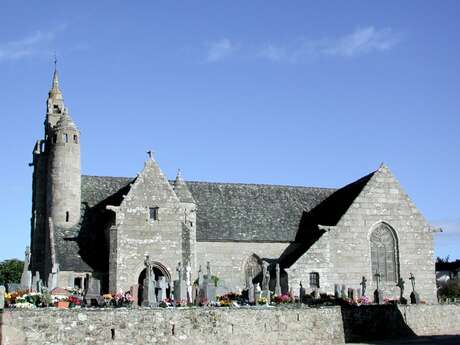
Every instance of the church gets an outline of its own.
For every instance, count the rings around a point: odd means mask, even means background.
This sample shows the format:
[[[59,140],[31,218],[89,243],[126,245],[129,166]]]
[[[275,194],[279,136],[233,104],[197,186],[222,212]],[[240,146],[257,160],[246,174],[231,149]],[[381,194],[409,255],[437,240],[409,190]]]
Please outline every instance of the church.
[[[89,278],[100,280],[101,293],[127,290],[143,281],[145,274],[144,260],[146,255],[151,259],[156,279],[163,275],[168,282],[177,279],[176,266],[180,263],[191,268],[193,280],[210,262],[213,274],[231,291],[243,290],[249,280],[260,281],[263,261],[267,262],[273,278],[276,263],[280,268],[283,293],[293,286],[296,292],[300,283],[309,291],[317,290],[333,295],[335,283],[358,289],[363,276],[367,278],[369,291],[375,289],[378,280],[387,298],[397,298],[399,293],[396,283],[401,276],[406,282],[412,273],[417,279],[417,289],[421,299],[429,303],[436,303],[434,251],[434,234],[437,230],[430,225],[409,198],[387,166],[383,164],[376,170],[338,189],[296,186],[203,182],[185,181],[180,172],[172,181],[165,176],[153,154],[149,152],[141,172],[135,177],[86,176],[81,174],[80,145],[84,145],[84,137],[65,106],[56,69],[47,100],[43,139],[37,140],[33,150],[33,175],[30,259],[29,270],[45,278],[54,274],[57,286],[84,288]]]

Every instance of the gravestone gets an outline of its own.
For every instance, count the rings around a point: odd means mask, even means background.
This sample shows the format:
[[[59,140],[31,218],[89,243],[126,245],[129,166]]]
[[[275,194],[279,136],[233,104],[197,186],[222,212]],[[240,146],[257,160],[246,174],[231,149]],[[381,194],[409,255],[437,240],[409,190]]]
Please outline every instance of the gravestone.
[[[365,276],[362,276],[362,280],[360,284],[361,286],[362,292],[362,296],[365,296],[367,285],[367,280]]]
[[[259,283],[257,283],[255,287],[255,301],[257,306],[259,304],[258,301],[261,295],[261,288]]]
[[[264,261],[263,260],[262,275],[262,285],[261,287],[262,291],[267,290],[269,289],[270,275],[269,271],[268,270],[268,266],[269,266],[268,262]]]
[[[136,308],[139,306],[139,289],[140,285],[138,284],[134,284],[136,285],[131,286],[129,292],[133,299],[133,301],[132,306]]]
[[[84,294],[84,300],[86,305],[91,306],[97,306],[101,304],[102,302],[102,298],[100,293],[101,291],[101,287],[100,280],[88,274],[86,276],[87,284],[87,288]]]
[[[249,279],[248,298],[248,301],[251,305],[255,304],[255,288],[253,283],[251,279],[253,278]]]
[[[31,288],[32,292],[37,292],[38,281],[40,280],[40,273],[37,271],[36,270],[35,274],[32,279],[32,284]]]
[[[21,288],[25,290],[29,290],[31,289],[32,279],[32,273],[29,269],[30,261],[30,248],[28,245],[26,248],[25,254],[25,258],[23,270],[21,277]]]
[[[312,292],[312,297],[315,299],[320,299],[320,294],[319,289],[315,288]]]
[[[346,299],[347,297],[347,292],[346,285],[343,284],[341,287],[341,297],[342,299]]]
[[[376,278],[376,289],[374,292],[374,303],[379,304],[383,304],[384,302],[383,293],[379,286],[380,282],[381,274],[378,272],[377,271],[374,275]]]
[[[299,299],[300,303],[304,303],[303,302],[305,298],[305,293],[306,295],[305,289],[302,285],[301,281],[300,283],[299,292]]]
[[[50,291],[57,287],[58,287],[58,278],[59,268],[59,264],[55,264],[54,266],[53,264],[52,272],[49,273],[48,278],[47,285],[48,283],[48,288]]]
[[[334,284],[334,297],[336,298],[340,298],[341,296],[341,289],[339,284]]]
[[[5,286],[0,286],[0,310],[3,310],[5,305],[5,293],[6,291]]]
[[[275,292],[275,296],[280,296],[281,294],[280,276],[280,267],[278,263],[276,265],[276,279]]]
[[[150,276],[149,279],[144,279],[143,298],[142,306],[145,307],[156,307],[157,305],[156,295],[155,294],[156,284],[155,280],[152,279],[152,276]]]
[[[398,280],[398,283],[395,285],[400,288],[400,295],[399,302],[402,304],[407,304],[407,301],[403,295],[404,295],[405,283],[404,279],[401,276]]]
[[[212,276],[210,262],[207,262],[207,273],[203,279],[203,283],[200,287],[200,293],[199,291],[200,299],[200,303],[208,303],[216,300],[217,289],[212,280]]]
[[[167,298],[166,293],[167,285],[166,278],[163,276],[161,276],[158,281],[157,285],[159,289],[157,298],[158,302],[162,302],[163,301]]]
[[[192,281],[192,275],[190,263],[188,263],[186,267],[186,282],[187,298],[187,303],[189,304],[193,302]]]
[[[22,288],[21,284],[13,283],[7,283],[6,286],[6,291],[10,293],[22,290]]]
[[[186,303],[187,301],[187,288],[186,283],[183,279],[183,271],[182,264],[179,262],[176,268],[177,275],[178,279],[174,281],[174,300],[178,303]]]

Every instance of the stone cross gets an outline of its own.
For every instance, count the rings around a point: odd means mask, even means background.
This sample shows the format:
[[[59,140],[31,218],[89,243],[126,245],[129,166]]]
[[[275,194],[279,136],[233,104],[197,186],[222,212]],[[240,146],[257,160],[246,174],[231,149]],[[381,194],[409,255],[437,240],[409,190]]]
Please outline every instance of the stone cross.
[[[398,283],[395,285],[400,288],[400,301],[404,300],[403,299],[404,289],[405,282],[403,278],[401,277],[398,279]]]
[[[268,271],[268,266],[269,266],[268,262],[264,261],[263,260],[262,275],[262,290],[268,290],[269,286],[270,273]],[[267,274],[268,276],[268,281],[267,278]]]
[[[146,276],[145,280],[149,281],[153,279],[152,277],[153,273],[152,264],[149,258],[149,255],[145,255],[144,266],[145,264]]]
[[[362,280],[360,284],[362,287],[362,296],[365,296],[367,284],[367,280],[365,276],[362,276]]]
[[[155,293],[156,283],[156,282],[150,274],[150,279],[144,279],[143,286],[144,284],[143,293],[143,299],[142,306],[147,307],[152,307],[156,306],[157,302]]]
[[[21,277],[21,285],[22,289],[28,290],[31,288],[32,280],[32,274],[29,270],[30,258],[30,248],[31,247],[27,246],[25,252],[25,257],[23,271]]]
[[[4,309],[5,301],[5,286],[0,286],[0,310],[3,310]]]
[[[207,270],[207,278],[208,282],[211,281],[212,276],[211,272],[211,268],[210,263],[211,262],[207,261],[207,266],[206,264]]]
[[[412,290],[415,291],[415,277],[411,271],[410,276],[409,280],[411,281],[412,286]]]
[[[276,265],[276,277],[275,294],[276,296],[280,296],[281,294],[280,277],[280,267],[278,263]]]
[[[198,277],[198,286],[200,286],[201,287],[203,283],[203,274],[201,265],[199,266]]]
[[[300,281],[299,290],[299,297],[300,303],[304,303],[303,302],[305,295],[305,288],[303,288],[302,284]]]
[[[378,291],[379,289],[379,287],[381,275],[377,270],[375,274],[374,275],[374,276],[376,279],[376,285]]]
[[[255,288],[251,278],[250,280],[249,278],[248,295],[248,300],[249,304],[253,305],[255,302],[256,297],[255,294]]]

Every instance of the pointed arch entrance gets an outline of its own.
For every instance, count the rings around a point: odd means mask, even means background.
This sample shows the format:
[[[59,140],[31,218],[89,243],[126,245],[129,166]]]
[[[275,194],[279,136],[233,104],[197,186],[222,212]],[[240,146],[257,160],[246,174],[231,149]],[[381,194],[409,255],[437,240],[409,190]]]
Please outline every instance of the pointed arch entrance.
[[[159,281],[160,277],[165,277],[167,285],[166,294],[169,299],[170,293],[170,289],[169,284],[171,281],[171,276],[167,268],[162,264],[158,262],[152,262],[152,269],[155,277],[155,281]],[[138,305],[141,306],[143,299],[143,293],[144,281],[146,277],[146,269],[144,268],[139,275],[138,280]],[[159,288],[155,288],[155,293],[157,296]]]

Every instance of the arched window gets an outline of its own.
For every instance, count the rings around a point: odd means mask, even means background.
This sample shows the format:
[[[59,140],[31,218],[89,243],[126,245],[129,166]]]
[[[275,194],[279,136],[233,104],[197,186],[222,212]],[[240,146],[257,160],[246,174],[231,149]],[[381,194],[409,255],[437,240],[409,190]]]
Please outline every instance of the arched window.
[[[256,254],[252,254],[252,255],[248,257],[244,265],[244,269],[245,279],[246,284],[249,285],[250,280],[251,280],[257,276],[262,270],[262,260]]]
[[[373,280],[377,280],[375,274],[379,272],[381,281],[389,281],[396,282],[398,278],[398,246],[395,232],[385,223],[381,223],[373,230],[370,237],[372,274]]]

